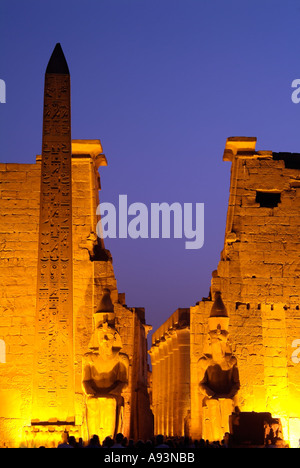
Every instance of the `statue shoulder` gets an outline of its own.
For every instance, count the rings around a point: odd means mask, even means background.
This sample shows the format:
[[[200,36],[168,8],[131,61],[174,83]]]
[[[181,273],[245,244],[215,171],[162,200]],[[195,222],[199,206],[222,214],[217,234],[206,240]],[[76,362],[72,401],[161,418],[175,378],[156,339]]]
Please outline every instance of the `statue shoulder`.
[[[98,354],[97,354],[93,352],[88,352],[83,355],[83,363],[84,365],[91,364],[97,359]]]
[[[211,356],[203,354],[199,359],[198,362],[198,366],[203,369],[205,370],[210,364],[212,360],[211,357]]]
[[[237,359],[234,355],[230,355],[229,357],[228,355],[228,361],[232,367],[237,366]]]
[[[119,362],[126,366],[127,367],[129,367],[129,359],[127,354],[123,353],[119,353]]]

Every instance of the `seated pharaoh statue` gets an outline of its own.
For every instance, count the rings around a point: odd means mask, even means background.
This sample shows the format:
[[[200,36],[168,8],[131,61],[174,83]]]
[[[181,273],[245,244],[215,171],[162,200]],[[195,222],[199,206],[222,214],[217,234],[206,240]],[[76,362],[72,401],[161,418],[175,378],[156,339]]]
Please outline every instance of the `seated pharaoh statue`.
[[[128,376],[129,360],[127,355],[120,352],[122,348],[121,338],[114,325],[114,309],[111,301],[109,289],[105,289],[98,312],[94,316],[94,321],[95,329],[89,347],[91,351],[84,355],[83,362],[83,377],[82,384],[86,396],[88,433],[90,438],[94,435],[98,435],[101,442],[108,436],[114,438],[117,432],[122,432],[122,424],[124,400],[122,396],[122,391],[128,386]]]
[[[199,378],[199,386],[201,394],[204,396],[202,404],[203,415],[202,420],[203,432],[202,437],[206,440],[213,441],[222,440],[226,432],[229,432],[229,417],[237,406],[237,394],[240,388],[239,374],[236,357],[232,354],[231,348],[228,342],[228,332],[229,320],[226,308],[222,300],[220,292],[216,292],[215,299],[208,322],[208,334],[203,356],[198,360]]]

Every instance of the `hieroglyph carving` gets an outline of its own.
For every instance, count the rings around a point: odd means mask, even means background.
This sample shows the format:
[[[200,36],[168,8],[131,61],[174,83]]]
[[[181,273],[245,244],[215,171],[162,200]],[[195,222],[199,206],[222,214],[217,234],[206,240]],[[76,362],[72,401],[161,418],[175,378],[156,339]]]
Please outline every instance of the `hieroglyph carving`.
[[[40,419],[56,418],[63,420],[74,415],[73,352],[73,301],[72,278],[72,210],[71,140],[70,103],[70,75],[56,74],[46,74],[45,82],[41,184],[39,249],[37,298],[35,379],[33,401],[33,417]]]

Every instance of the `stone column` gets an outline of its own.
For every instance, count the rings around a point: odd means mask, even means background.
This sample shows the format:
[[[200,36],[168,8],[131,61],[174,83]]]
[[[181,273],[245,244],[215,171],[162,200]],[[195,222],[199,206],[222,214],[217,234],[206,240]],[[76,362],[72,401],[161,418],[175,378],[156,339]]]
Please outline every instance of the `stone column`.
[[[190,408],[190,332],[188,328],[187,328],[177,330],[178,354],[178,398],[177,402],[178,406],[178,419],[177,434],[181,436],[185,436],[184,426],[184,422]]]
[[[161,344],[159,341],[158,351],[157,370],[158,370],[157,391],[157,414],[156,412],[157,418],[157,433],[161,433],[162,431],[162,376],[163,378],[162,369],[162,355]]]
[[[158,419],[157,414],[158,416],[158,347],[153,345],[149,353],[151,357],[152,371],[152,409],[154,416],[154,433],[157,434],[158,432]]]
[[[172,336],[169,331],[166,337],[167,355],[167,398],[166,402],[167,410],[166,409],[167,417],[167,432],[168,436],[173,436],[173,397],[174,393],[173,382],[173,371],[172,373],[173,365],[173,359],[172,340]]]
[[[179,349],[178,345],[177,332],[172,337],[173,361],[173,371],[172,369],[173,376],[173,401],[172,399],[173,407],[173,435],[178,437],[179,433],[179,413],[178,409],[179,399],[179,375],[178,373],[180,361],[179,356]]]

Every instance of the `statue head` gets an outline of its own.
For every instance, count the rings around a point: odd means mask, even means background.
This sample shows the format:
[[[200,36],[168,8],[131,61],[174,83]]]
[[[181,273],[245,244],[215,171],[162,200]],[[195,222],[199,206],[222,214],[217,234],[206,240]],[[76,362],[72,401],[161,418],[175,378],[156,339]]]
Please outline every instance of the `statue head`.
[[[223,359],[226,353],[227,344],[228,338],[229,319],[227,311],[222,299],[221,294],[218,290],[215,294],[215,299],[208,322],[209,331],[208,332],[211,351],[212,356],[215,360],[219,360]]]
[[[108,288],[104,288],[99,306],[93,317],[94,321],[94,331],[91,340],[89,344],[89,348],[107,357],[112,356],[119,352],[122,347],[121,339],[119,334],[115,328],[115,318],[114,307],[111,298],[110,291]]]
[[[224,358],[226,353],[227,344],[228,338],[228,331],[223,329],[222,328],[221,324],[218,324],[216,329],[214,330],[210,330],[209,333],[209,338],[210,342],[211,352],[213,359],[217,361]]]
[[[106,322],[110,325],[114,327],[115,322],[115,318],[114,307],[111,298],[111,293],[109,289],[104,287],[102,297],[100,303],[96,312],[94,315],[94,325],[96,330],[98,328]]]
[[[114,327],[112,327],[106,322],[97,328],[94,333],[96,338],[93,341],[94,345],[93,348],[98,351],[99,354],[106,358],[112,357],[119,353],[120,349],[122,348],[122,344],[121,339],[119,334]]]

